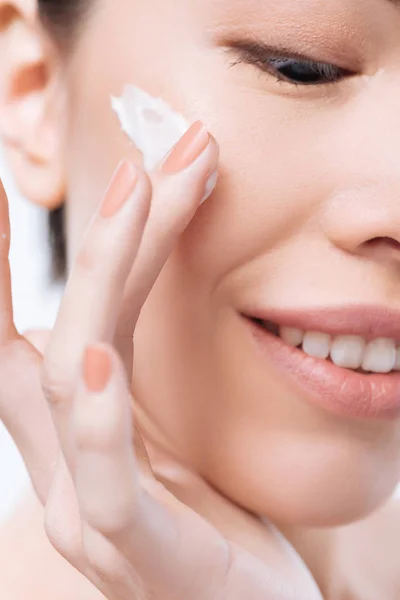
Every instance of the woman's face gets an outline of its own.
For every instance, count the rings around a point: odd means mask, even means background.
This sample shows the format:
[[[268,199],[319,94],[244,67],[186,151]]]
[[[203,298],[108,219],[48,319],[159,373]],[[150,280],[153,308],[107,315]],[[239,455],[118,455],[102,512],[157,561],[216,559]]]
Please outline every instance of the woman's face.
[[[369,513],[391,494],[400,475],[400,384],[393,375],[366,375],[355,371],[364,353],[368,370],[385,370],[394,352],[392,342],[381,342],[380,353],[364,343],[382,337],[400,340],[400,316],[389,312],[400,308],[400,9],[388,0],[188,0],[94,0],[94,10],[63,68],[65,113],[62,144],[68,200],[68,235],[72,259],[84,230],[118,161],[125,155],[140,161],[139,154],[124,136],[110,107],[110,95],[118,96],[129,82],[166,101],[190,121],[202,119],[219,142],[221,151],[219,184],[214,194],[201,209],[175,249],[143,311],[137,330],[134,388],[145,427],[152,439],[180,456],[225,495],[244,506],[281,522],[318,525],[343,523]],[[335,340],[335,349],[326,336],[305,336],[304,351],[295,350],[245,317],[252,317],[299,329],[341,336],[355,334],[357,338]],[[356,367],[344,371],[327,360],[308,357],[315,352]]]

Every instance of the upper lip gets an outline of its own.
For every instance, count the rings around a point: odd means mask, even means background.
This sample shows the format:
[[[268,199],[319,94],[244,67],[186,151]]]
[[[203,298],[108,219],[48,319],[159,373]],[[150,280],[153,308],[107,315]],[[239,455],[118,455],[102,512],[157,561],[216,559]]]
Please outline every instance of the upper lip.
[[[259,309],[255,308],[250,311],[246,310],[245,315],[253,319],[272,322],[278,325],[300,329],[304,331],[314,331],[327,333],[333,336],[348,335],[356,335],[366,339],[385,338],[400,340],[400,310],[378,306],[357,305],[353,304],[348,306],[334,307],[285,310],[273,309]]]

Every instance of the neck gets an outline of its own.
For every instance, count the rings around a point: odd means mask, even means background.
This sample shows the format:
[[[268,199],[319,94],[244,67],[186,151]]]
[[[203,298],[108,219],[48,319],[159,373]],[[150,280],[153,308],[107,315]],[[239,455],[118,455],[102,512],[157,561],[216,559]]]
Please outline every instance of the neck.
[[[341,551],[340,536],[341,528],[315,528],[290,527],[282,525],[278,528],[284,536],[303,560],[311,572],[321,591],[324,598],[328,599],[343,598],[342,591],[345,585],[345,574],[341,566]]]

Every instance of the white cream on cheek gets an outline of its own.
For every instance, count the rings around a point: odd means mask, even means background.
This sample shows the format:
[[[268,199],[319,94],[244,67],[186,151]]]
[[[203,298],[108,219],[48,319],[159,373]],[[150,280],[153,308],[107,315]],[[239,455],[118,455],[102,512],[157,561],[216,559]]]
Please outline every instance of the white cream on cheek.
[[[143,155],[144,168],[149,171],[157,164],[188,129],[189,125],[183,116],[174,110],[162,99],[153,97],[143,90],[132,85],[127,85],[124,89],[122,96],[118,98],[112,97],[112,107],[119,119],[123,131],[127,134],[129,138]]]

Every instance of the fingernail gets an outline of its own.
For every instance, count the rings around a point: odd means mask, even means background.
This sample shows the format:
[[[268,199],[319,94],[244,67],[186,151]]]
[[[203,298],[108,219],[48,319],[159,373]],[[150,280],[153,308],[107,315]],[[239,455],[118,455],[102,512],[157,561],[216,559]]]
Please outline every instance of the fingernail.
[[[105,349],[93,346],[89,346],[85,351],[83,369],[83,375],[86,386],[90,392],[99,393],[103,391],[107,386],[111,377],[112,367],[110,356]]]
[[[118,166],[113,176],[110,184],[106,192],[100,211],[101,216],[104,218],[109,218],[115,215],[122,207],[131,195],[135,187],[138,178],[136,169],[129,161],[124,160]]]
[[[218,177],[218,170],[216,169],[210,176],[207,181],[206,184],[205,188],[205,192],[200,202],[200,204],[201,204],[207,200],[214,190],[216,186]]]
[[[207,129],[201,121],[196,121],[183,136],[168,155],[161,168],[162,172],[169,174],[174,174],[190,166],[201,154],[206,148],[210,139]]]

